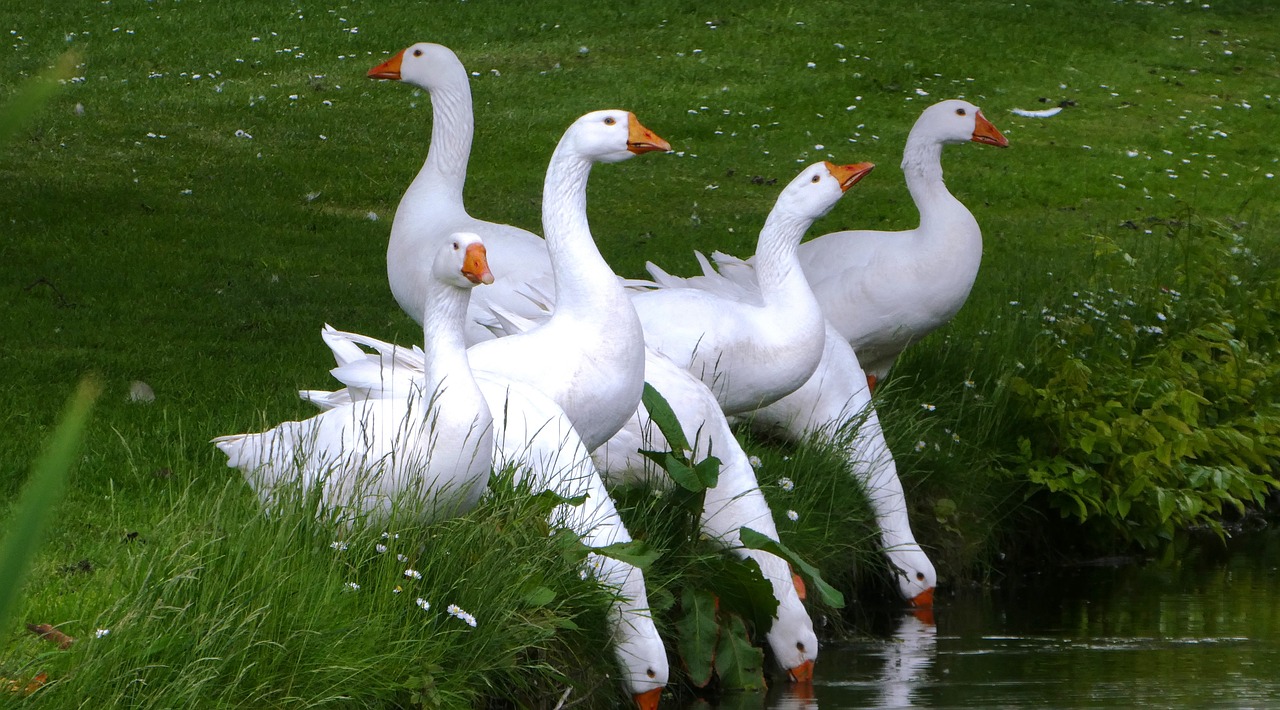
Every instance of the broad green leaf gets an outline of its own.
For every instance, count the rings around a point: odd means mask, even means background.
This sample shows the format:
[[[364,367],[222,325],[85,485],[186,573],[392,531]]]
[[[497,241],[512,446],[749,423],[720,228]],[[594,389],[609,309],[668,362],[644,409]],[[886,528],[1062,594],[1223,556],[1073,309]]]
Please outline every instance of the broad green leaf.
[[[686,587],[682,594],[682,614],[676,622],[678,648],[689,675],[690,682],[696,687],[705,687],[711,680],[714,670],[716,649],[720,628],[716,618],[717,600],[709,591]]]
[[[646,450],[640,450],[639,453],[654,462],[661,468],[681,487],[695,493],[700,493],[706,488],[696,470],[671,452],[662,452]]]
[[[567,560],[580,564],[593,550],[583,543],[581,537],[571,530],[564,528],[558,528],[551,531],[550,537],[555,540],[562,556]]]
[[[1117,514],[1122,519],[1127,518],[1131,507],[1131,499],[1124,497],[1118,497],[1114,499],[1115,501]]]
[[[694,465],[694,472],[704,489],[714,488],[718,483],[719,474],[721,469],[721,462],[717,457],[709,456]]]
[[[773,593],[772,585],[763,576],[757,563],[752,559],[742,560],[727,556],[720,556],[709,563],[712,572],[709,590],[719,598],[721,611],[735,613],[750,622],[758,635],[769,632],[777,612],[778,602]]]
[[[664,397],[646,381],[642,395],[642,401],[652,421],[663,435],[673,451],[680,452],[692,449],[684,434],[677,417]]]
[[[744,547],[772,553],[787,561],[807,579],[813,589],[817,591],[824,604],[834,608],[843,608],[845,603],[843,594],[825,582],[819,571],[782,543],[752,529],[743,526],[740,530],[740,537]]]
[[[754,646],[748,636],[744,622],[738,616],[729,616],[721,632],[715,655],[715,669],[720,678],[722,689],[728,691],[762,691],[766,688],[763,673],[763,650]]]
[[[524,602],[530,606],[544,606],[552,602],[556,597],[555,591],[545,586],[538,586],[525,593]]]
[[[566,505],[577,507],[581,505],[585,502],[587,497],[586,494],[569,498],[565,497],[554,491],[550,490],[544,490],[530,496],[532,499],[540,503],[548,513],[555,508],[561,505]]]
[[[70,471],[77,458],[92,405],[101,390],[95,379],[84,379],[72,397],[44,453],[38,461],[13,510],[7,532],[0,546],[0,628],[6,628],[29,566],[43,538],[45,528],[61,495]]]
[[[650,565],[660,557],[662,553],[642,540],[633,540],[628,542],[612,544],[604,547],[592,548],[590,551],[634,566],[645,571]]]
[[[675,598],[673,594],[665,588],[654,588],[649,591],[648,595],[650,608],[655,611],[662,612],[670,610],[675,604]]]
[[[1161,488],[1156,490],[1160,521],[1162,523],[1168,520],[1176,505],[1174,497],[1168,490]]]

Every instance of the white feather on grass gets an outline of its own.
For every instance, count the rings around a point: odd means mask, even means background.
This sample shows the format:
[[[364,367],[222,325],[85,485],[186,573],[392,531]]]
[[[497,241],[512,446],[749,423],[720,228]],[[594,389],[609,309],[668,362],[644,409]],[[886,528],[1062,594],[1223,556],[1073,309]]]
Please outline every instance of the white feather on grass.
[[[1062,107],[1054,107],[1049,109],[1037,110],[1028,110],[1016,108],[1011,110],[1012,113],[1019,116],[1031,118],[1045,118],[1054,116],[1061,112]]]

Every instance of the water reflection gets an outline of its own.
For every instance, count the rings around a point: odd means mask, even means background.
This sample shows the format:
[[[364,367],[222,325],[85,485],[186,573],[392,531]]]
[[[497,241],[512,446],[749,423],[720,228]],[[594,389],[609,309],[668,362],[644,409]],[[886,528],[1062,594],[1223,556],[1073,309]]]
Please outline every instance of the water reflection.
[[[906,614],[903,618],[892,638],[884,646],[885,665],[879,676],[878,689],[879,695],[873,706],[887,708],[915,708],[913,697],[925,681],[928,670],[932,667],[937,651],[937,627],[932,623],[913,614]]]
[[[1228,554],[1212,547],[1180,551],[1172,564],[1142,563],[1079,567],[1007,582],[1003,589],[940,599],[936,626],[912,616],[893,616],[880,633],[824,646],[811,689],[776,688],[769,698],[757,698],[751,707],[779,710],[843,710],[847,708],[974,708],[1217,707],[1240,708],[1280,707],[1280,570],[1280,536],[1280,532],[1256,536]]]
[[[767,705],[774,710],[815,710],[822,708],[866,707],[875,708],[904,708],[929,707],[930,703],[922,693],[930,684],[938,652],[939,633],[931,615],[906,613],[900,616],[887,637],[868,637],[823,649],[819,667],[821,671],[812,689],[798,695],[795,689],[787,688],[778,691],[778,696]]]

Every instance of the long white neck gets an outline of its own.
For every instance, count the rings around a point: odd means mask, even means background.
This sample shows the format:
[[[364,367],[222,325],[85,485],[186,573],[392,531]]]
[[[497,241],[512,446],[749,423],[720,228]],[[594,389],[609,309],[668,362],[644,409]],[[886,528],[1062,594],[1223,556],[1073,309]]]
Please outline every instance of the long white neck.
[[[586,209],[586,186],[593,162],[566,146],[563,140],[551,157],[544,184],[542,212],[543,226],[555,282],[556,314],[598,311],[601,298],[623,293],[616,276],[601,255],[590,231]]]
[[[430,91],[433,116],[431,139],[426,161],[406,193],[406,198],[422,199],[424,191],[451,204],[462,205],[463,191],[474,130],[474,119],[471,93],[465,71],[459,64],[456,72],[450,72],[449,77]]]
[[[464,387],[479,393],[469,366],[464,337],[464,323],[471,290],[442,283],[432,277],[427,285],[423,324],[425,371],[425,396],[431,397],[448,389],[459,391]]]
[[[794,304],[796,298],[814,300],[811,290],[803,275],[797,256],[800,240],[815,220],[775,208],[769,215],[758,239],[755,261],[755,267],[762,299],[767,306],[784,299]]]
[[[944,182],[941,161],[943,143],[922,133],[917,126],[908,137],[901,166],[908,189],[920,213],[920,232],[930,232],[953,217],[957,209],[968,215],[967,209],[949,192]]]

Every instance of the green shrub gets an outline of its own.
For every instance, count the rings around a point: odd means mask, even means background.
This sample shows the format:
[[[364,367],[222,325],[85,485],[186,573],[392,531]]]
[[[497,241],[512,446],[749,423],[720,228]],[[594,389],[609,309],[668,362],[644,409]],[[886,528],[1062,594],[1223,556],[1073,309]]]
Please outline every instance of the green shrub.
[[[1134,245],[1152,253],[1137,258],[1114,240],[1096,238],[1096,267],[1089,292],[1077,291],[1063,310],[1042,312],[1046,325],[1028,358],[1034,365],[1008,381],[1025,433],[1019,439],[1018,469],[1062,516],[1109,529],[1123,541],[1149,548],[1196,526],[1224,534],[1221,516],[1226,508],[1242,511],[1250,504],[1259,505],[1278,483],[1274,475],[1280,456],[1280,361],[1274,358],[1279,304],[1270,265],[1257,259],[1239,234],[1221,225],[1206,230],[1169,221],[1165,237],[1153,236]]]

